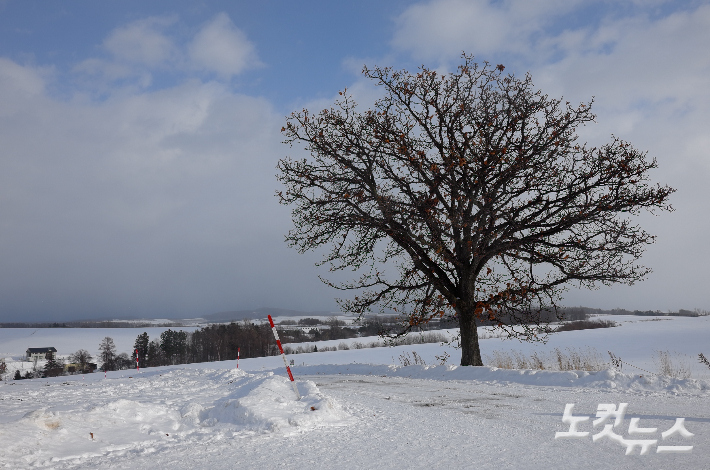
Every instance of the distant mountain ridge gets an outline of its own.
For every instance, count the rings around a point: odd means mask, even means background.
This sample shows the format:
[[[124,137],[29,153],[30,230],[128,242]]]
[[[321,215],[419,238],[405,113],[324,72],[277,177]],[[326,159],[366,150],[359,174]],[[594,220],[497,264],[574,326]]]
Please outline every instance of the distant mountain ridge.
[[[202,318],[212,321],[225,321],[251,319],[265,319],[269,314],[273,317],[278,316],[330,316],[336,314],[329,311],[309,311],[309,312],[276,308],[258,308],[260,309],[231,311],[214,313],[214,314],[203,315]]]

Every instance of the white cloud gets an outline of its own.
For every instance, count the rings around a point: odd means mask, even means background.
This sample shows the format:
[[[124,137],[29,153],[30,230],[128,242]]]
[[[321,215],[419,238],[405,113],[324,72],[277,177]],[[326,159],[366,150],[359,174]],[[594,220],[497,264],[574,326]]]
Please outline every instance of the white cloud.
[[[144,89],[153,85],[156,72],[168,72],[174,74],[215,74],[218,80],[228,80],[248,69],[260,66],[254,45],[249,41],[244,33],[236,27],[225,13],[220,13],[204,26],[191,38],[181,37],[170,29],[177,21],[176,17],[152,17],[134,21],[113,30],[103,42],[102,48],[107,54],[103,57],[94,57],[83,60],[73,67],[73,72],[83,87],[102,94],[115,94],[117,90],[129,88]]]
[[[153,73],[158,70],[175,69],[182,61],[182,53],[174,40],[166,34],[166,29],[177,21],[175,17],[151,17],[131,22],[113,30],[103,42],[102,49],[109,54],[103,58],[88,58],[75,65],[72,70],[81,83],[83,87],[101,93],[115,93],[117,81],[128,81],[121,86],[129,86],[144,89],[153,84]]]
[[[104,47],[114,55],[119,61],[131,62],[153,67],[159,66],[175,58],[177,51],[173,40],[164,34],[163,30],[175,22],[175,17],[152,17],[135,21],[114,30],[103,43]]]
[[[24,67],[10,60],[0,57],[0,91],[6,99],[10,99],[13,94],[18,93],[23,97],[34,96],[41,94],[45,88],[45,80],[43,76],[48,70],[41,70]],[[12,92],[7,91],[12,90]]]
[[[512,51],[522,53],[530,51],[530,36],[540,31],[557,16],[571,10],[580,1],[576,0],[511,0],[492,3],[486,0],[434,0],[430,2],[415,5],[407,9],[397,20],[397,28],[392,41],[393,47],[407,52],[417,59],[448,59],[456,57],[463,51],[477,55]]]
[[[657,148],[666,145],[668,134],[687,136],[680,141],[698,141],[692,135],[696,133],[703,135],[710,122],[707,110],[710,105],[710,50],[705,46],[710,40],[710,6],[706,5],[694,11],[681,11],[656,20],[641,17],[606,21],[598,30],[590,30],[584,33],[584,38],[568,48],[564,57],[555,63],[536,63],[532,70],[535,82],[541,89],[554,96],[562,95],[571,100],[586,100],[595,94],[597,111],[600,115],[600,128],[609,133],[616,132],[617,123],[625,122],[623,130],[627,136],[636,130],[641,133],[648,132],[649,143]],[[679,146],[677,141],[674,145],[676,155]]]
[[[281,145],[282,116],[265,100],[235,93],[221,83],[192,80],[159,91],[123,92],[99,102],[88,100],[63,101],[51,98],[44,90],[43,72],[0,59],[0,98],[17,96],[0,106],[0,141],[3,147],[0,163],[0,236],[4,247],[0,275],[0,311],[48,312],[55,310],[72,316],[94,312],[128,312],[128,306],[141,307],[140,314],[209,313],[245,305],[279,304],[308,305],[314,292],[326,290],[312,274],[312,259],[302,257],[282,243],[289,226],[288,209],[277,204],[276,161],[289,151]],[[308,279],[307,287],[291,279]],[[282,287],[276,293],[274,282]]]
[[[605,83],[616,82],[627,88],[631,80],[635,83],[633,89],[643,93],[656,95],[660,99],[672,95],[690,96],[698,94],[698,86],[707,79],[710,65],[710,49],[705,47],[710,36],[710,5],[704,5],[693,11],[680,11],[660,19],[652,20],[642,16],[638,17],[606,20],[598,29],[585,31],[581,40],[572,45],[567,45],[565,57],[553,66],[560,70],[578,70],[579,78],[588,77],[584,82],[596,82],[603,78]],[[554,44],[562,46],[567,37],[551,39]]]
[[[239,74],[247,69],[260,65],[254,46],[247,38],[245,34],[235,26],[226,13],[220,13],[209,23],[202,28],[188,46],[188,54],[193,67],[210,72],[214,72],[223,77],[228,77]]]
[[[116,82],[122,80],[129,80],[132,85],[140,89],[148,88],[153,82],[153,75],[147,67],[110,60],[91,58],[83,61],[73,67],[72,71],[83,87],[89,89],[103,93],[114,93],[119,89],[125,87],[117,87]]]

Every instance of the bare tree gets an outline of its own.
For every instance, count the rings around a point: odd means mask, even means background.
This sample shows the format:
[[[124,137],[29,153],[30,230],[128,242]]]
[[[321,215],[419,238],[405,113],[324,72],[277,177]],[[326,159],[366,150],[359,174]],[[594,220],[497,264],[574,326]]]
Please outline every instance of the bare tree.
[[[346,322],[342,320],[339,320],[337,316],[332,315],[328,317],[327,317],[325,321],[323,323],[326,325],[330,326],[331,328],[335,328],[346,325]]]
[[[79,365],[81,372],[85,372],[89,364],[93,358],[88,351],[83,349],[80,349],[74,353],[70,357],[70,362],[74,363]]]
[[[534,88],[529,74],[521,79],[503,72],[504,66],[478,65],[466,54],[456,72],[442,75],[423,66],[416,74],[384,68],[364,69],[362,73],[383,88],[384,96],[372,108],[361,113],[346,91],[332,108],[313,114],[306,110],[293,113],[282,130],[289,145],[304,144],[312,157],[298,160],[286,158],[279,161],[279,179],[286,189],[278,194],[282,204],[292,205],[293,227],[286,240],[301,252],[330,246],[322,262],[333,270],[358,269],[362,276],[349,283],[326,282],[335,287],[358,292],[352,300],[340,300],[342,309],[362,315],[377,306],[383,311],[397,310],[405,319],[406,332],[437,318],[449,318],[459,322],[463,365],[482,365],[476,325],[484,320],[523,340],[539,340],[549,331],[545,323],[557,309],[563,291],[570,284],[591,288],[618,283],[631,284],[644,278],[650,270],[636,264],[646,246],[655,240],[631,220],[642,210],[672,210],[667,201],[674,189],[649,183],[648,171],[657,167],[656,161],[617,137],[597,148],[578,143],[577,128],[593,121],[591,102],[574,107],[560,99],[550,98]]]
[[[115,370],[116,349],[114,341],[111,337],[105,337],[101,342],[99,348],[99,357],[102,362],[102,366],[101,369],[105,371]]]
[[[126,370],[132,367],[134,363],[130,356],[124,352],[119,354],[115,357],[114,362],[115,370]]]

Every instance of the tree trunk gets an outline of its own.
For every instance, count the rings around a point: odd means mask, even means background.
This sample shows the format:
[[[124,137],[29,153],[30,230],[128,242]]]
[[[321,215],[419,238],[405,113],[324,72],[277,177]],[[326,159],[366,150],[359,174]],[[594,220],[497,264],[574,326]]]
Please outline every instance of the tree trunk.
[[[461,366],[483,366],[480,349],[475,316],[475,307],[471,306],[464,306],[459,312],[459,322],[460,330],[461,350],[462,354],[461,361]]]

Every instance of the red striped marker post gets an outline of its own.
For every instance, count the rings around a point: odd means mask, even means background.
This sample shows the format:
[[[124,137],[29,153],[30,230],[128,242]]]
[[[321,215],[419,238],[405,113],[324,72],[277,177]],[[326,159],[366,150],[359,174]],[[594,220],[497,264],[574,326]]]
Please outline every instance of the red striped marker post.
[[[282,346],[274,323],[271,316],[269,314],[268,317],[275,339],[279,349],[291,382],[292,386],[298,400],[302,399],[300,395],[295,384],[295,381],[287,361],[285,355],[284,351]]]
[[[238,348],[238,352],[237,363],[237,370],[239,367],[240,351],[240,350],[239,346]]]
[[[139,363],[138,352],[137,348],[135,351],[136,357],[136,363],[137,371],[140,372]]]

